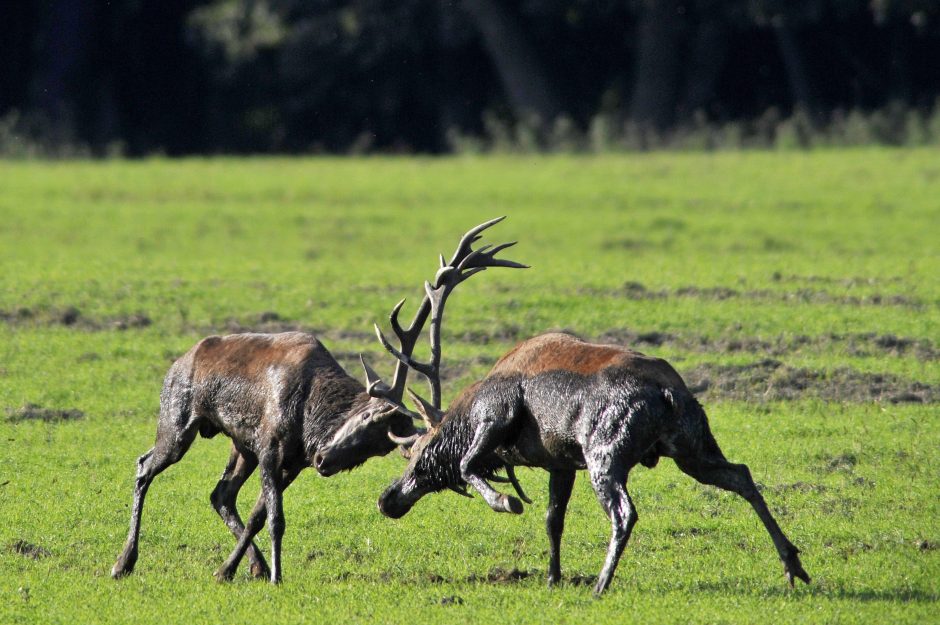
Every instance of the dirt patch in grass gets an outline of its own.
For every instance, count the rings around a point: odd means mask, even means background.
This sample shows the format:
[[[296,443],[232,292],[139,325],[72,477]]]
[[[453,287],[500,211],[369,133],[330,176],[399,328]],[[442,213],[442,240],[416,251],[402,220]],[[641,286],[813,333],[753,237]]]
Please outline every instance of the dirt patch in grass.
[[[776,485],[768,487],[767,490],[774,493],[785,492],[814,493],[825,493],[828,489],[825,485],[809,483],[801,481],[796,482]]]
[[[582,574],[576,574],[567,578],[563,578],[562,582],[574,586],[593,586],[597,583],[598,575]]]
[[[888,373],[866,373],[845,367],[827,371],[791,367],[772,359],[765,359],[754,363],[742,365],[726,365],[704,364],[685,372],[683,376],[692,392],[709,399],[748,401],[784,401],[816,397],[827,401],[846,402],[881,401],[893,403],[932,403],[940,401],[940,387],[914,381],[905,380]]]
[[[187,325],[184,330],[200,336],[252,333],[269,334],[287,332],[303,332],[315,335],[319,339],[327,343],[348,342],[374,342],[378,344],[374,332],[368,329],[358,330],[334,329],[323,328],[283,317],[279,313],[272,311],[265,311],[239,318],[231,317],[219,323],[208,325]]]
[[[265,311],[243,318],[227,318],[222,324],[198,328],[198,333],[207,335],[212,334],[268,333],[274,333],[296,331],[318,334],[318,331],[314,328],[298,322],[285,319],[275,311]]]
[[[863,277],[859,276],[847,277],[840,277],[809,275],[785,274],[778,271],[771,274],[771,278],[774,282],[791,283],[829,284],[849,288],[860,286],[874,286],[884,284],[898,284],[903,282],[903,278],[899,276],[895,276],[883,278]]]
[[[198,333],[207,335],[214,334],[263,333],[298,332],[304,332],[314,334],[319,339],[329,343],[344,342],[374,342],[378,344],[375,333],[370,329],[356,330],[323,328],[288,319],[273,311],[265,311],[242,319],[230,318],[220,325],[202,327],[198,329]]]
[[[18,539],[8,544],[8,548],[11,552],[34,560],[38,560],[50,556],[51,552],[43,547],[33,544],[21,539]]]
[[[842,472],[852,473],[858,462],[857,455],[846,452],[838,455],[828,455],[822,458],[823,462],[822,470],[827,473]]]
[[[753,363],[741,365],[704,364],[685,371],[683,376],[690,388],[706,400],[718,399],[744,401],[785,401],[815,397],[830,401],[877,401],[895,403],[940,403],[940,386],[904,379],[889,373],[867,373],[844,367],[829,371],[791,367],[776,359],[764,358]],[[781,355],[801,349],[817,349],[837,344],[850,351],[904,354],[913,353],[924,359],[940,359],[937,348],[927,340],[898,338],[891,335],[864,335],[813,337],[792,337],[769,340],[748,337],[711,340],[699,337],[683,337],[661,332],[644,333],[619,329],[609,331],[597,338],[601,342],[615,343],[646,351],[666,345],[703,353],[753,353]],[[475,370],[483,375],[496,361],[495,356],[479,356],[457,360],[445,359],[442,365],[442,380],[445,384],[463,379]],[[347,372],[360,370],[358,352],[337,351],[334,355]],[[383,352],[371,351],[363,353],[368,363],[391,368],[390,356]],[[424,382],[424,377],[416,373],[411,376],[416,382]]]
[[[495,342],[499,343],[516,342],[528,337],[523,329],[516,325],[508,324],[506,325],[497,325],[492,328],[484,330],[470,330],[454,335],[448,335],[444,333],[444,338],[441,342],[448,340],[455,340],[461,342],[475,344],[487,344]]]
[[[715,530],[707,528],[701,528],[692,526],[694,527],[680,528],[674,528],[666,531],[672,538],[696,537],[715,533]]]
[[[76,409],[55,409],[45,408],[35,404],[26,404],[16,409],[7,409],[7,421],[14,422],[32,421],[57,422],[75,420],[85,417],[83,411]]]
[[[612,343],[633,348],[668,346],[687,351],[718,354],[753,353],[777,357],[805,350],[838,350],[855,357],[883,356],[887,355],[901,357],[912,356],[924,361],[940,359],[940,349],[929,339],[902,337],[891,334],[862,333],[848,334],[832,333],[820,336],[790,335],[767,338],[733,335],[726,335],[713,338],[697,335],[679,335],[661,332],[639,332],[625,328],[615,328],[598,335],[597,342]]]
[[[582,289],[583,294],[593,296],[622,298],[634,300],[658,300],[674,298],[690,298],[719,301],[733,299],[742,299],[754,301],[833,304],[856,306],[901,306],[918,308],[926,305],[924,301],[903,295],[874,293],[869,295],[851,295],[810,288],[800,288],[790,291],[780,291],[768,289],[737,289],[723,286],[713,287],[686,286],[675,289],[665,289],[653,290],[638,282],[629,281],[617,288],[603,290],[597,289]]]
[[[106,317],[94,317],[86,315],[78,308],[74,306],[68,306],[64,308],[44,310],[25,308],[20,308],[14,311],[0,311],[0,321],[15,326],[62,326],[87,331],[124,330],[142,328],[152,325],[152,320],[148,315],[142,312]]]
[[[769,357],[779,357],[802,351],[838,351],[854,357],[890,356],[899,357],[914,357],[925,361],[940,360],[940,348],[929,339],[899,336],[892,334],[862,333],[846,334],[831,333],[818,336],[796,335],[782,335],[774,337],[759,337],[728,334],[716,337],[680,334],[658,331],[642,332],[627,328],[611,328],[592,339],[601,343],[610,343],[641,350],[666,346],[685,351],[700,353],[729,354],[753,353]],[[480,345],[495,343],[513,344],[530,336],[517,325],[498,325],[488,330],[477,330],[444,336],[444,342],[458,342]],[[367,332],[307,329],[322,338],[337,341],[374,341],[374,334]],[[578,336],[577,332],[562,328],[545,330],[565,332]],[[286,329],[302,329],[294,326]],[[459,366],[459,362],[447,366]],[[460,373],[450,377],[461,377]],[[491,359],[486,364],[496,362]]]
[[[679,334],[658,331],[642,332],[626,328],[612,328],[594,338],[595,342],[616,344],[640,350],[666,346],[689,352],[716,354],[734,354],[751,353],[769,357],[779,357],[803,351],[838,351],[853,357],[893,356],[898,357],[914,357],[924,361],[940,360],[940,348],[929,339],[898,336],[891,334],[864,333],[844,334],[831,333],[819,336],[795,335],[784,335],[773,337],[759,337],[731,334],[715,337]],[[477,330],[444,337],[445,346],[450,341],[481,345],[496,343],[514,344],[528,337],[519,326],[507,325],[484,331]],[[374,334],[366,332],[306,329],[324,340],[340,342],[349,341],[374,341]],[[564,329],[546,329],[577,335],[577,333]],[[456,361],[446,367],[458,367],[462,364]],[[489,359],[483,364],[492,364],[495,360]],[[461,372],[449,377],[461,377]],[[291,326],[289,329],[305,329]],[[377,358],[387,357],[380,354]]]
[[[480,575],[474,574],[468,577],[466,581],[476,583],[480,582],[494,584],[508,584],[517,583],[535,574],[532,572],[518,569],[514,567],[511,569],[504,569],[500,567],[494,567],[485,575]]]

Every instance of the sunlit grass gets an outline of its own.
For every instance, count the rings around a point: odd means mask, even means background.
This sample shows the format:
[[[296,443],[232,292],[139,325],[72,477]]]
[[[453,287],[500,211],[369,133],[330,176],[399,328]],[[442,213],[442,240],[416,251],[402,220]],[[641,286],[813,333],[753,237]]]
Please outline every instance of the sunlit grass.
[[[801,549],[814,584],[789,591],[769,539],[745,501],[690,481],[666,459],[655,470],[635,469],[628,484],[641,517],[608,596],[595,602],[587,585],[543,586],[548,547],[543,525],[547,474],[520,469],[523,484],[536,501],[520,518],[501,515],[449,493],[428,497],[399,522],[380,517],[374,501],[405,463],[396,453],[326,481],[308,470],[286,494],[285,583],[279,588],[240,577],[222,586],[210,576],[234,543],[207,500],[228,454],[226,439],[199,440],[183,461],[156,479],[147,500],[138,568],[120,583],[107,577],[126,532],[135,458],[151,445],[161,380],[170,362],[205,334],[273,323],[314,329],[356,376],[354,353],[367,350],[382,371],[390,368],[369,332],[400,297],[419,298],[422,284],[465,229],[498,214],[510,215],[487,239],[521,241],[504,255],[533,265],[527,272],[493,270],[464,284],[448,306],[443,365],[462,368],[444,396],[485,371],[515,340],[560,327],[591,338],[615,331],[667,333],[671,339],[639,348],[667,358],[683,372],[708,364],[748,364],[771,356],[790,367],[823,372],[844,369],[935,387],[940,384],[940,320],[940,177],[932,151],[859,150],[815,153],[422,159],[247,159],[89,163],[0,163],[0,622],[519,622],[550,623],[840,621],[928,622],[940,597],[940,478],[937,404],[821,400],[705,402],[716,436],[730,459],[748,464],[785,530]],[[563,543],[562,567],[568,578],[597,575],[610,529],[583,475],[576,484]],[[55,423],[5,420],[23,405],[82,410],[83,419]],[[720,348],[733,338],[795,346],[773,354]],[[512,584],[485,581],[494,566],[527,574]],[[888,335],[920,344],[891,350],[869,338]],[[258,491],[256,478],[244,488],[241,508],[248,507]],[[16,552],[16,540],[41,548],[38,559]]]

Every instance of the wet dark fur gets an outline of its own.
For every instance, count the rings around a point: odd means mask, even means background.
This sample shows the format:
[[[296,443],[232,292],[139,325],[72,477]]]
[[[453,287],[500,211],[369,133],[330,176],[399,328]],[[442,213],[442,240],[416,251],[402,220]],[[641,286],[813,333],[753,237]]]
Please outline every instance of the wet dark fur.
[[[463,392],[440,426],[417,441],[409,468],[380,498],[379,507],[387,516],[402,517],[422,495],[465,482],[473,486],[496,512],[522,512],[521,501],[495,491],[485,480],[496,467],[504,465],[542,467],[551,473],[547,526],[550,542],[549,583],[560,580],[559,548],[565,513],[576,470],[587,469],[593,487],[612,524],[612,535],[606,561],[594,590],[598,595],[607,587],[638,516],[625,487],[630,469],[638,464],[654,467],[660,456],[673,457],[680,469],[701,482],[736,492],[750,502],[770,534],[792,583],[793,576],[809,580],[799,561],[798,552],[776,524],[754,484],[747,467],[727,462],[710,432],[705,412],[673,368],[665,361],[619,347],[586,343],[570,335],[553,333],[526,340],[501,359],[484,380]]]
[[[475,434],[472,421],[467,417],[479,383],[471,387],[455,400],[448,413],[448,417],[440,427],[440,434],[429,439],[426,450],[418,456],[414,472],[415,476],[421,476],[423,486],[434,492],[453,486],[465,486],[460,470],[460,461],[470,447]],[[477,470],[488,477],[506,465],[497,455],[492,455],[481,462]]]
[[[125,547],[111,572],[116,578],[132,572],[137,558],[140,520],[145,494],[154,477],[183,457],[197,434],[209,438],[221,432],[233,440],[229,462],[210,498],[213,506],[239,541],[234,552],[216,574],[221,578],[231,578],[246,550],[253,575],[280,579],[280,534],[284,533],[281,494],[303,468],[310,466],[319,450],[349,421],[359,421],[385,405],[370,398],[362,384],[347,374],[315,336],[306,333],[290,332],[278,334],[242,334],[204,338],[170,367],[162,389],[155,447],[139,458],[130,530]],[[356,448],[339,455],[330,472],[354,468],[372,456],[386,454],[395,448],[383,428],[372,428],[357,440]],[[246,530],[234,505],[241,485],[260,464],[262,477],[262,493],[250,515]],[[272,533],[272,567],[268,566],[252,539],[267,519]],[[403,434],[414,429],[410,418],[396,414],[389,423],[392,429]]]

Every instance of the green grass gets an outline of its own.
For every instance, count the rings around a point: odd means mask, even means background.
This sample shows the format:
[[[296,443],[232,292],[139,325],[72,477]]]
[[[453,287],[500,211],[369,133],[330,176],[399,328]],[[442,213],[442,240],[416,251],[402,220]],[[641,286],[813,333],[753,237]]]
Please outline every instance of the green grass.
[[[240,576],[223,586],[210,576],[234,543],[207,500],[228,455],[225,438],[198,441],[182,462],[158,477],[148,495],[137,571],[118,583],[107,576],[126,534],[135,458],[152,443],[160,384],[170,362],[205,334],[258,324],[259,314],[273,310],[285,324],[314,328],[345,365],[366,350],[382,372],[391,368],[368,332],[400,297],[418,298],[422,280],[432,277],[438,252],[449,254],[462,231],[497,214],[510,215],[487,238],[521,242],[504,255],[533,265],[527,272],[493,270],[461,286],[448,309],[443,360],[461,371],[444,389],[448,400],[518,339],[552,328],[569,328],[588,338],[619,331],[668,333],[672,339],[640,349],[670,359],[680,371],[766,359],[761,350],[722,348],[732,338],[767,342],[809,339],[772,355],[787,366],[827,374],[840,370],[940,388],[940,168],[935,151],[863,150],[803,153],[669,154],[616,157],[550,157],[194,160],[97,163],[0,163],[0,623],[386,622],[914,622],[935,621],[940,589],[940,422],[936,404],[819,400],[810,389],[793,402],[731,401],[710,390],[703,397],[716,436],[729,458],[748,464],[785,531],[800,548],[814,584],[788,590],[769,539],[745,501],[691,481],[665,459],[655,470],[637,468],[629,485],[641,517],[608,595],[596,602],[585,585],[544,588],[546,473],[521,469],[520,477],[535,502],[520,518],[493,514],[478,497],[472,503],[449,493],[427,497],[399,522],[382,518],[374,505],[379,493],[405,466],[397,453],[326,481],[308,470],[286,494],[285,582],[278,588]],[[566,577],[597,575],[610,530],[583,475],[569,510],[561,560]],[[84,411],[80,420],[48,423],[7,418],[25,404]],[[532,573],[514,584],[485,581],[494,566]],[[918,342],[922,350],[881,348],[873,338],[887,335]],[[36,560],[15,551],[19,539],[48,553]],[[133,315],[144,315],[150,325],[119,329]],[[255,478],[243,489],[245,509],[258,491]],[[74,325],[57,322],[71,306],[79,312]]]

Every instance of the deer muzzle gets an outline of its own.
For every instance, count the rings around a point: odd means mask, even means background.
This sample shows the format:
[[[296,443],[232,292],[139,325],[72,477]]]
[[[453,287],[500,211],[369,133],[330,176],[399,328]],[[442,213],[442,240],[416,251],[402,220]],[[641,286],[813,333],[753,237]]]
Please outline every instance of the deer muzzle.
[[[396,483],[387,489],[380,497],[378,501],[378,506],[379,510],[384,516],[395,519],[400,518],[407,514],[416,502],[418,498],[410,497],[402,492],[401,487]]]

